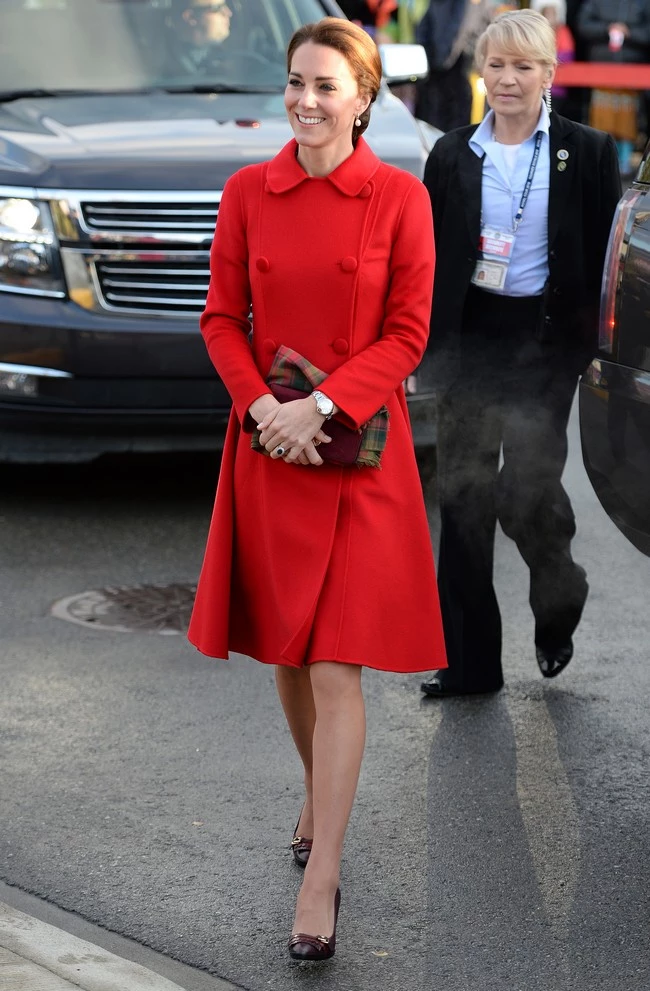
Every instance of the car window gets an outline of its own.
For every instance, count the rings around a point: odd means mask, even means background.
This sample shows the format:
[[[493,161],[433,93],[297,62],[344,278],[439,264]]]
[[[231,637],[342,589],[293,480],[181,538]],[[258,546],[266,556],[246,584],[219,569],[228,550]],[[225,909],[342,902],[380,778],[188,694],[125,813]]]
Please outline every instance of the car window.
[[[318,0],[0,0],[0,92],[40,89],[123,90],[156,87],[224,86],[281,90],[286,82],[285,51],[290,34],[302,23],[320,19],[325,13]]]

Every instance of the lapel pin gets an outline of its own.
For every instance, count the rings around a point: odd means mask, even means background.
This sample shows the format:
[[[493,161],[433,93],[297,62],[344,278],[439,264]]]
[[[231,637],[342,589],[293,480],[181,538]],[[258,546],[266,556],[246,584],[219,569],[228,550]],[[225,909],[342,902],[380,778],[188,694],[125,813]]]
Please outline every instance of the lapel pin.
[[[566,161],[560,161],[557,166],[557,170],[561,172],[565,171],[567,167]]]
[[[565,149],[560,149],[557,153],[557,157],[560,161],[565,162],[569,157],[569,152]]]

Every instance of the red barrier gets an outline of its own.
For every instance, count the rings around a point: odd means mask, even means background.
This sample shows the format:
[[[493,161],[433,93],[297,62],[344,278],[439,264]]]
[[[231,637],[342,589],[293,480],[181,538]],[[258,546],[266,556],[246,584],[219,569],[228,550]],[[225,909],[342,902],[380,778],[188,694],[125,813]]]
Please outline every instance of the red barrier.
[[[650,64],[634,63],[627,64],[619,63],[573,62],[558,65],[554,81],[558,86],[624,90],[650,90]]]

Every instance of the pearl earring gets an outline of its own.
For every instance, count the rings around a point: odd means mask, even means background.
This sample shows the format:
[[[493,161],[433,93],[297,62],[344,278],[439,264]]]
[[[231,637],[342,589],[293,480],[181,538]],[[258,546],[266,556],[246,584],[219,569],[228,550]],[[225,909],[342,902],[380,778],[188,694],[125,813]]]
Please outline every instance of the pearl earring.
[[[357,117],[355,121],[355,126],[360,127],[362,123],[360,117]]]
[[[545,91],[545,95],[544,97],[547,109],[550,115],[552,108],[552,96],[551,89],[549,86]]]

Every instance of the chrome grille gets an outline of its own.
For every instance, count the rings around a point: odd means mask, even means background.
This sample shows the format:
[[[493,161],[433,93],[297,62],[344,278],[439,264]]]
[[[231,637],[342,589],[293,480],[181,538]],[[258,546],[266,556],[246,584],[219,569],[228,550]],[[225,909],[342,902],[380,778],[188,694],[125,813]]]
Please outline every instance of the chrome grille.
[[[164,258],[159,260],[117,261],[96,259],[95,269],[105,307],[136,311],[165,311],[169,314],[176,313],[200,313],[204,306],[209,284],[209,256],[206,251],[204,259],[197,260],[195,255],[192,261],[179,261],[177,256],[172,260]]]
[[[95,231],[105,233],[113,231],[147,236],[155,233],[171,236],[184,233],[201,234],[211,237],[214,231],[218,209],[218,200],[176,202],[165,200],[156,200],[138,201],[129,199],[125,200],[82,202],[81,207],[84,222],[89,231]]]

